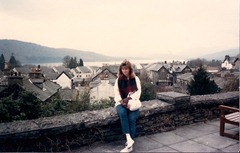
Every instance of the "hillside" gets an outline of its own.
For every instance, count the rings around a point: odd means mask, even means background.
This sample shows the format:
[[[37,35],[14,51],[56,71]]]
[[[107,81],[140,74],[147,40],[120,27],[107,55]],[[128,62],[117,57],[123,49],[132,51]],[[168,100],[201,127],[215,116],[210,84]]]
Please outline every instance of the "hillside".
[[[15,40],[10,40],[2,39],[4,40],[0,40],[0,55],[3,54],[6,60],[8,60],[12,52],[18,61],[19,60],[22,64],[29,63],[44,63],[61,62],[64,56],[68,55],[72,57],[77,57],[77,59],[83,58],[83,61],[104,61],[119,60],[120,58],[115,57],[111,57],[103,55],[88,51],[83,51],[71,49],[61,48],[52,48],[32,43]]]
[[[214,60],[219,60],[223,61],[226,55],[233,56],[237,56],[239,53],[239,49],[235,48],[237,49],[232,49],[216,52],[217,53],[207,54],[198,58],[203,58],[207,60],[211,60],[216,59]]]
[[[162,55],[164,54],[157,53],[154,55],[144,57],[146,58],[132,57],[113,57],[107,56],[93,52],[89,51],[85,51],[63,48],[52,48],[32,43],[15,40],[0,39],[0,55],[4,54],[5,59],[8,61],[10,57],[11,53],[13,53],[17,60],[19,60],[22,64],[31,63],[61,63],[64,56],[68,55],[72,57],[76,57],[78,60],[81,58],[86,62],[90,62],[97,61],[95,62],[108,61],[117,61],[121,60],[125,58],[130,59],[142,60],[147,59],[149,60],[154,59],[159,59],[159,61],[163,61],[169,59],[183,59],[190,60],[183,57],[177,56],[179,55],[170,54]],[[204,55],[205,56],[197,57],[194,58],[203,58],[209,60],[215,59],[216,60],[224,60],[225,56],[225,55],[234,56],[238,55],[239,54],[239,50],[237,47],[236,49],[232,49]]]

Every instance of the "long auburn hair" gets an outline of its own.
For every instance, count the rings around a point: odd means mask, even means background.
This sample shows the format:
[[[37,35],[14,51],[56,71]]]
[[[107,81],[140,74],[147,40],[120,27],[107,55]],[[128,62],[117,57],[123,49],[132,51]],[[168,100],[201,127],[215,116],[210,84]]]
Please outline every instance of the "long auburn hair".
[[[118,71],[118,77],[122,78],[124,75],[125,74],[123,74],[121,69],[123,68],[121,67],[125,67],[129,68],[129,72],[131,80],[132,78],[136,78],[134,77],[136,76],[132,67],[132,64],[130,63],[131,62],[125,59],[120,65]]]

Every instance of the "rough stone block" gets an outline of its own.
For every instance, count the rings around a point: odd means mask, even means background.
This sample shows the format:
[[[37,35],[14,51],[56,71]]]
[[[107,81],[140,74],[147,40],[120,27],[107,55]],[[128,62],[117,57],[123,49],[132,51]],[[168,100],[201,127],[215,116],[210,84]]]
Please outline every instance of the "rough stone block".
[[[189,95],[175,92],[161,92],[157,93],[157,98],[160,100],[167,102],[171,104],[176,104],[174,105],[186,103],[190,101],[190,97]]]

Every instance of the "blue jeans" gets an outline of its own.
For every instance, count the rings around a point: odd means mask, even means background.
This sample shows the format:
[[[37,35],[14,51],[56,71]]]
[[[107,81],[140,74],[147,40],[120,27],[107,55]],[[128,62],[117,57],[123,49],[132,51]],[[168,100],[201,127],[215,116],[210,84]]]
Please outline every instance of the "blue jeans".
[[[139,115],[139,110],[133,111],[131,111],[127,109],[121,105],[117,105],[116,109],[119,117],[120,119],[120,120],[122,131],[124,134],[129,133],[132,139],[136,138],[135,137],[136,131],[136,121]]]

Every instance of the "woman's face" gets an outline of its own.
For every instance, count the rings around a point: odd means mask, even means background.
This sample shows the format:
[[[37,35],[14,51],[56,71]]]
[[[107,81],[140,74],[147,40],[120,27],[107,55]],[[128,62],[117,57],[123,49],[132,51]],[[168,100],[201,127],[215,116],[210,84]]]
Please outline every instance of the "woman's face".
[[[130,69],[128,67],[124,66],[123,65],[121,69],[122,73],[126,76],[129,76],[129,73]]]

